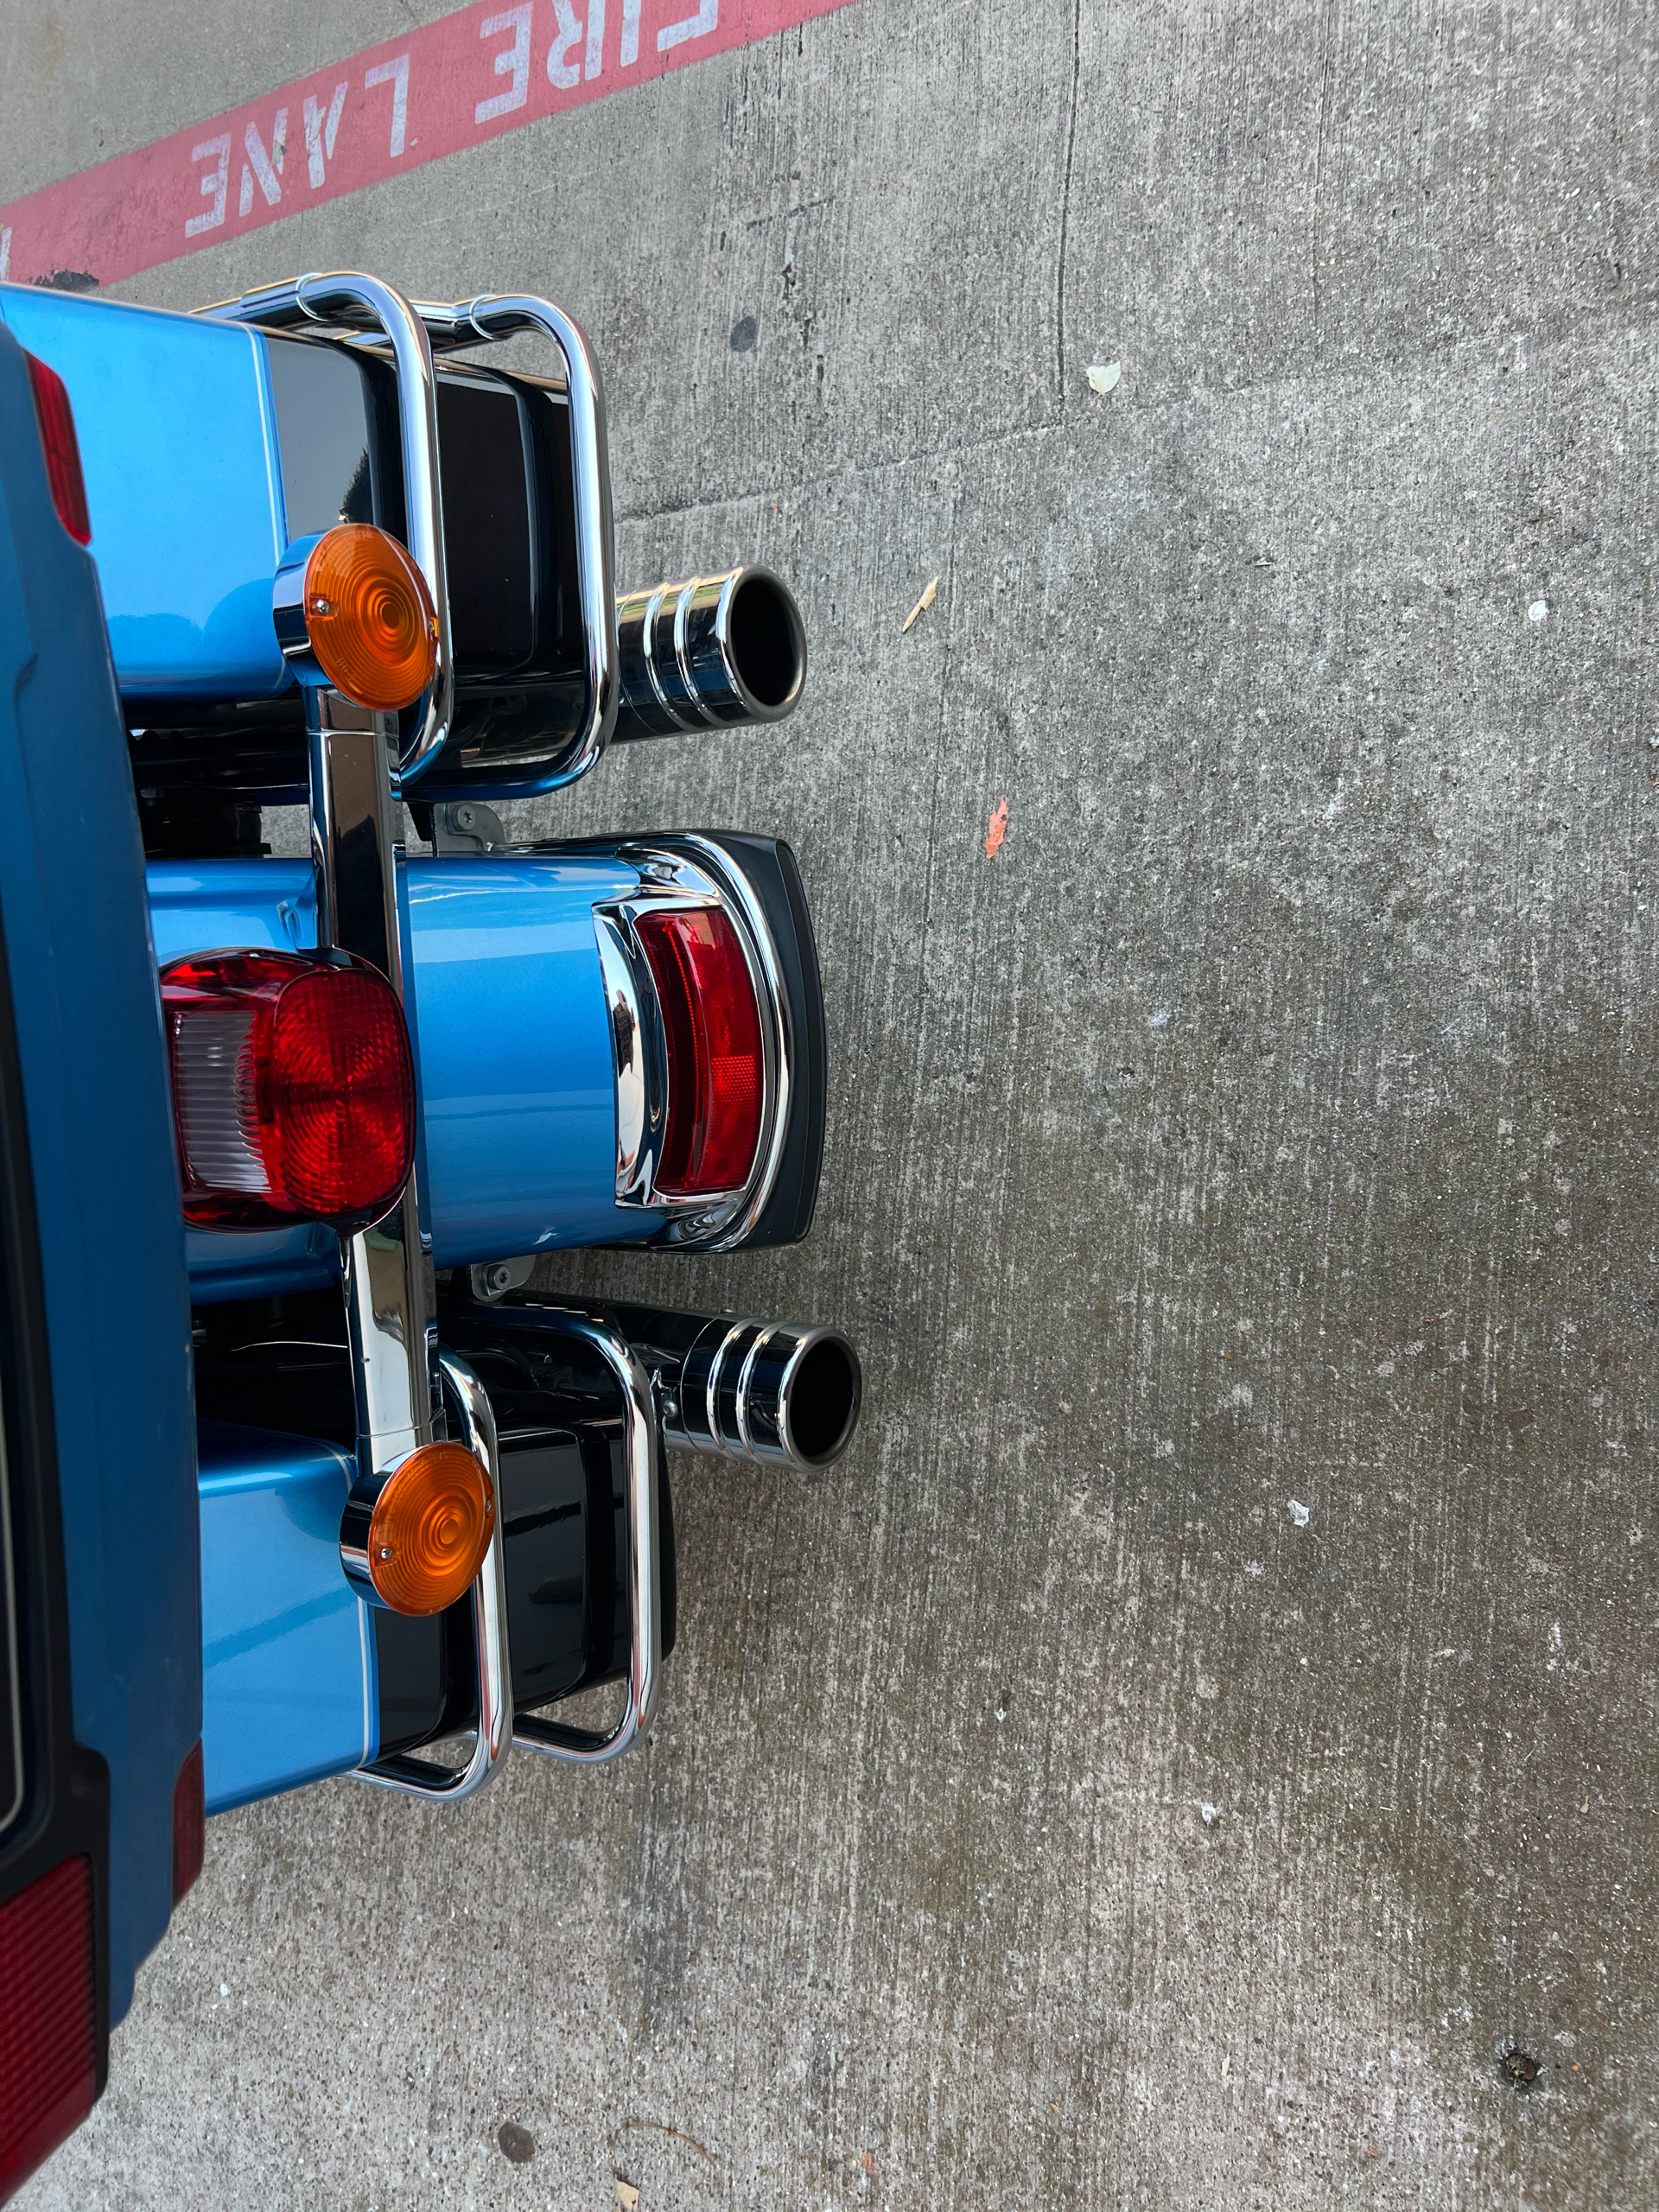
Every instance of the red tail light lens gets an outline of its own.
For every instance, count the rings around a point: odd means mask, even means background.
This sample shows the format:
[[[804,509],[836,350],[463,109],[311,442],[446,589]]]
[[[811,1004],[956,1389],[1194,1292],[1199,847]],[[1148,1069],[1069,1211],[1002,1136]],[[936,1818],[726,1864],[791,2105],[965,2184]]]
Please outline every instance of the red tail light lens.
[[[68,393],[61,378],[48,366],[31,354],[26,357],[52,496],[58,516],[67,531],[82,546],[89,544],[92,535],[77,436]]]
[[[162,976],[187,1220],[197,1225],[226,1228],[267,1227],[296,1217],[327,1222],[343,1230],[363,1227],[385,1212],[401,1192],[413,1163],[415,1090],[410,1043],[401,1006],[386,980],[368,966],[261,951],[197,956],[171,965]]]
[[[6,2198],[85,2118],[97,2099],[98,2066],[92,1891],[90,1861],[77,1856],[63,1861],[0,1907],[0,2199]]]
[[[760,1138],[764,1101],[764,1061],[759,1006],[747,962],[735,927],[725,913],[713,907],[642,916],[637,925],[658,989],[667,1039],[668,1121],[655,1187],[665,1197],[701,1197],[741,1188],[749,1179]]]
[[[199,1740],[186,1758],[175,1783],[172,1825],[172,1893],[176,1906],[194,1885],[201,1872],[205,1852],[205,1784],[202,1746]]]

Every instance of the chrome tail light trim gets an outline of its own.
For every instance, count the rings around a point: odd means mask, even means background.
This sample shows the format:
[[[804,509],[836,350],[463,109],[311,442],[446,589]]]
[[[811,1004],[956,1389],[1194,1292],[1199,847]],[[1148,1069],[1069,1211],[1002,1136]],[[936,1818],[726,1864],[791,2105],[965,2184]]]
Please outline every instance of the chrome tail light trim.
[[[594,906],[594,928],[612,1038],[617,1112],[616,1202],[619,1207],[660,1211],[666,1218],[653,1242],[705,1251],[723,1251],[741,1243],[763,1215],[777,1179],[787,1133],[795,1050],[788,1000],[776,946],[760,901],[732,856],[706,838],[687,834],[652,841],[573,841],[514,849],[606,854],[635,871],[637,889]],[[710,906],[721,908],[735,925],[760,1009],[763,1048],[763,1087],[760,1136],[748,1179],[738,1189],[689,1198],[664,1197],[654,1187],[666,1126],[668,1099],[667,1046],[656,987],[635,924],[644,914]]]

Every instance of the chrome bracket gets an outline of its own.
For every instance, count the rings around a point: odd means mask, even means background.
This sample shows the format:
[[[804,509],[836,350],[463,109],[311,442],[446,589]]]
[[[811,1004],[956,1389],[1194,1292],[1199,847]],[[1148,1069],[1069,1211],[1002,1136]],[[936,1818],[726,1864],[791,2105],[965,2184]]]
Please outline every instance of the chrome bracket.
[[[467,1362],[445,1351],[439,1356],[442,1374],[456,1407],[461,1440],[483,1463],[498,1500],[493,1533],[471,1593],[480,1705],[478,1726],[473,1752],[464,1766],[450,1770],[404,1754],[394,1754],[355,1770],[359,1779],[404,1793],[454,1802],[475,1793],[493,1777],[505,1759],[512,1744],[512,1678],[504,1564],[499,1446],[495,1422],[487,1394]]]
[[[456,1405],[463,1442],[483,1463],[498,1500],[493,1532],[471,1593],[480,1704],[473,1757],[457,1770],[397,1754],[359,1770],[363,1779],[410,1794],[452,1801],[470,1795],[493,1777],[508,1751],[512,1697],[496,1429],[487,1395],[466,1363],[437,1349],[429,1245],[421,1223],[418,1164],[397,1205],[378,1224],[341,1241],[347,1340],[353,1369],[359,1474],[371,1478],[445,1432],[443,1385]],[[318,686],[306,687],[319,944],[359,953],[385,973],[404,1002],[413,1035],[413,1007],[404,987],[404,951],[390,759],[396,722]]]
[[[478,800],[439,801],[432,806],[432,846],[436,855],[484,856],[504,847],[509,842],[507,834],[494,810]]]
[[[319,945],[359,955],[385,974],[402,1001],[414,1040],[414,1009],[404,982],[402,919],[397,891],[397,824],[388,766],[394,718],[359,706],[325,687],[306,688],[310,760],[311,819]],[[421,1218],[418,1160],[399,1200],[380,1222],[340,1241],[347,1327],[353,1375],[359,1471],[367,1478],[444,1431],[437,1370],[431,1259]]]
[[[474,1264],[468,1268],[468,1281],[473,1300],[481,1305],[495,1304],[511,1292],[522,1288],[531,1277],[538,1256],[533,1254],[515,1258]]]
[[[620,1390],[623,1409],[630,1652],[626,1702],[622,1714],[608,1732],[589,1731],[530,1713],[514,1717],[513,1744],[552,1758],[588,1765],[601,1764],[616,1758],[647,1729],[655,1712],[662,1666],[661,1560],[658,1516],[662,1439],[652,1382],[638,1354],[604,1313],[585,1308],[537,1306],[537,1317],[595,1351],[608,1367]]]

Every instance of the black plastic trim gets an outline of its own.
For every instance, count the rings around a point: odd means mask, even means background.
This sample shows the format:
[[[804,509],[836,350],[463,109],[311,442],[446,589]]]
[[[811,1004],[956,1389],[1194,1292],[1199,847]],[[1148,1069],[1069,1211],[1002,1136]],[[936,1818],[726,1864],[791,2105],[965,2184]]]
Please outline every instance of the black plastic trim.
[[[787,842],[740,832],[708,830],[697,833],[728,854],[753,888],[771,930],[784,980],[794,1046],[794,1077],[785,1140],[773,1191],[757,1225],[734,1249],[745,1249],[800,1243],[809,1233],[815,1213],[821,1174],[827,1107],[828,1046],[822,981],[812,925],[796,855]]]

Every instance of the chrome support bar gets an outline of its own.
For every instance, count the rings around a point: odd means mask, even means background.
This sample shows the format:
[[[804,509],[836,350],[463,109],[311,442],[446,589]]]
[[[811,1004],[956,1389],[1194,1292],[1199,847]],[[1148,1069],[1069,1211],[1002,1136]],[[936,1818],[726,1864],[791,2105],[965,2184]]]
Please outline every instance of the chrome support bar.
[[[390,747],[395,741],[395,719],[360,707],[324,687],[306,686],[319,945],[358,954],[385,974],[397,993],[413,1031],[413,1009],[404,988],[402,937],[397,883],[397,824],[390,778]],[[394,1209],[377,1224],[341,1241],[347,1328],[353,1363],[359,1468],[366,1478],[442,1432],[430,1255],[421,1224],[417,1170]]]
[[[471,1795],[493,1777],[509,1750],[512,1695],[504,1564],[498,1439],[488,1396],[465,1361],[437,1349],[430,1249],[421,1224],[418,1167],[393,1210],[377,1224],[341,1242],[347,1338],[353,1369],[359,1477],[372,1478],[445,1431],[443,1386],[454,1401],[463,1443],[481,1460],[498,1503],[491,1540],[471,1593],[479,1703],[477,1732],[471,1758],[454,1770],[397,1753],[358,1770],[364,1780],[407,1794],[452,1802]],[[397,822],[391,785],[396,717],[362,708],[332,690],[308,684],[306,696],[319,945],[348,950],[374,963],[397,990],[413,1032],[414,1009],[404,983],[403,915],[397,892]]]
[[[606,1363],[620,1387],[623,1410],[630,1649],[626,1701],[621,1716],[610,1730],[601,1733],[527,1713],[515,1718],[512,1739],[518,1746],[560,1759],[595,1766],[614,1758],[648,1728],[655,1710],[662,1667],[661,1567],[658,1519],[661,1441],[652,1388],[640,1359],[613,1322],[598,1310],[537,1306],[538,1320],[590,1346]]]
[[[421,315],[400,293],[372,276],[351,271],[306,274],[198,310],[206,318],[281,329],[310,326],[382,334],[390,345],[396,369],[406,512],[406,543],[430,590],[437,623],[437,666],[417,712],[414,733],[394,766],[395,779],[411,783],[438,752],[448,734],[454,707],[454,665],[440,482],[435,387],[430,339]]]
[[[360,1779],[408,1794],[452,1803],[474,1794],[492,1779],[505,1759],[512,1743],[512,1681],[504,1565],[499,1457],[496,1426],[487,1394],[467,1363],[447,1351],[440,1355],[442,1374],[456,1407],[461,1441],[481,1459],[498,1500],[493,1534],[472,1592],[480,1707],[477,1732],[471,1757],[462,1767],[450,1770],[403,1754],[395,1754],[356,1770]]]

